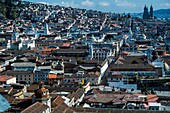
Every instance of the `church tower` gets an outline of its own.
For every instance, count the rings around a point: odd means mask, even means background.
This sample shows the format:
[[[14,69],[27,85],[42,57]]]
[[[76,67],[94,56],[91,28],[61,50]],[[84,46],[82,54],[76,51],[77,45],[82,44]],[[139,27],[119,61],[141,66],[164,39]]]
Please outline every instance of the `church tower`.
[[[34,97],[33,102],[37,102],[38,101],[43,103],[48,106],[49,106],[49,112],[51,112],[51,96],[50,98],[48,89],[44,88],[44,82],[40,82],[39,84],[39,88],[36,90],[35,91],[35,99]]]
[[[48,24],[46,22],[44,25],[44,33],[45,35],[49,35],[50,34]]]
[[[146,4],[144,8],[143,19],[149,19],[149,17],[148,8],[146,6]]]
[[[131,23],[131,31],[134,32],[134,22],[132,18]]]
[[[151,4],[150,11],[150,18],[153,19],[154,17],[153,12],[153,8]]]
[[[18,41],[17,31],[15,25],[13,25],[13,31],[12,36],[12,40],[17,41]]]

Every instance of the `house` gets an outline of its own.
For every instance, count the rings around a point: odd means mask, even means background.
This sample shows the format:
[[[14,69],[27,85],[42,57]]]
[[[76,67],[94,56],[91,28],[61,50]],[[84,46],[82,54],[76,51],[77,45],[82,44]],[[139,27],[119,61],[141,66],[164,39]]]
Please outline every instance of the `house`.
[[[99,75],[97,75],[94,73],[92,74],[74,74],[70,76],[64,76],[64,79],[63,80],[65,83],[70,82],[75,82],[82,83],[83,81],[83,84],[87,82],[88,82],[92,85],[98,85],[99,83],[98,84],[99,79]]]
[[[69,98],[71,101],[73,98],[74,102],[74,105],[78,106],[80,103],[81,102],[82,102],[84,95],[85,97],[84,90],[85,89],[80,88],[79,87],[76,91],[68,95],[67,98]]]
[[[74,113],[74,109],[73,111],[72,108],[70,108],[67,104],[66,105],[64,100],[66,99],[63,99],[63,97],[58,96],[53,102],[54,109],[53,109],[51,113]]]
[[[125,95],[122,91],[122,93],[118,92],[104,92],[103,90],[103,92],[97,89],[92,89],[88,92],[87,93],[83,99],[82,103],[80,104],[87,104],[91,107],[90,108],[96,107],[94,108],[123,108],[124,105],[125,107],[126,101],[123,101],[124,97],[125,99]]]
[[[111,74],[113,75],[108,75],[107,77],[107,81],[108,85],[115,88],[119,88],[132,89],[137,89],[137,84],[134,80],[133,82],[132,79],[130,77],[121,75],[120,73],[120,75],[116,74]]]
[[[39,102],[37,102],[33,104],[24,110],[20,112],[23,113],[29,113],[27,112],[31,113],[29,112],[36,113],[50,113],[49,109],[48,111],[49,107],[50,106],[44,105],[46,104]]]
[[[158,76],[160,76],[160,77],[165,75],[164,66],[164,64],[161,60],[157,59],[153,61],[152,64],[154,67]]]
[[[104,44],[90,44],[89,47],[89,55],[91,59],[95,58],[96,59],[105,59],[109,57],[110,56],[115,56],[115,51],[117,50],[114,49],[112,44],[108,44],[102,43]]]
[[[135,75],[142,76],[155,76],[156,74],[156,72],[154,68],[151,64],[150,61],[149,62],[145,56],[123,56],[125,57],[119,56],[117,60],[113,63],[115,64],[111,64],[109,68],[110,69],[110,73],[119,73],[124,75],[133,76],[137,76]]]
[[[49,73],[48,78],[48,84],[59,85],[62,80],[63,80],[64,76],[65,75],[55,74]]]
[[[11,62],[15,61],[16,59],[16,58],[9,55],[0,55],[0,72],[7,70],[6,69],[6,65],[7,67],[10,63]]]
[[[25,83],[30,84],[34,83],[34,75],[33,71],[29,71],[19,70],[9,70],[3,73],[6,75],[11,76],[17,77],[16,78],[16,82],[19,83]]]
[[[11,66],[13,70],[24,71],[33,71],[36,65],[36,63],[28,62],[15,62],[11,64]]]
[[[0,88],[0,94],[6,96],[10,94],[13,89],[14,88],[10,86],[8,87],[3,86],[3,87]]]
[[[9,86],[5,86],[8,87],[12,87],[12,89],[10,90],[8,90],[8,96],[15,98],[22,99],[24,98],[24,94],[26,91],[26,86],[18,84],[12,84]]]
[[[83,57],[87,56],[87,52],[86,49],[59,49],[54,51],[53,50],[52,55],[57,56],[61,56],[74,57]]]
[[[1,75],[0,78],[0,82],[1,86],[3,84],[15,84],[16,82],[16,77],[12,76]]]
[[[51,70],[51,66],[47,65],[48,66],[37,66],[35,67],[33,73],[34,71],[34,82],[39,83],[41,81],[47,82],[48,80],[48,74],[49,74]]]
[[[166,55],[168,56],[163,56],[159,59],[164,63],[165,70],[163,71],[165,71],[165,75],[170,75],[170,59],[169,61],[170,57],[170,56]]]
[[[160,110],[161,110],[161,103],[153,102],[149,102],[148,105],[149,106],[149,110],[155,110],[153,111]]]
[[[51,73],[60,74],[64,74],[64,62],[62,61],[53,61],[51,65],[53,66],[51,66],[52,68],[50,72]]]

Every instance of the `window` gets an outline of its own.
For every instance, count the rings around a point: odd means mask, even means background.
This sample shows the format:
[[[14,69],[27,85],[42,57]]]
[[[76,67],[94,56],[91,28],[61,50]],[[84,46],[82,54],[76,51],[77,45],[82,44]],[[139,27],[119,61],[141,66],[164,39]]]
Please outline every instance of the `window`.
[[[129,109],[132,109],[132,107],[129,107]]]

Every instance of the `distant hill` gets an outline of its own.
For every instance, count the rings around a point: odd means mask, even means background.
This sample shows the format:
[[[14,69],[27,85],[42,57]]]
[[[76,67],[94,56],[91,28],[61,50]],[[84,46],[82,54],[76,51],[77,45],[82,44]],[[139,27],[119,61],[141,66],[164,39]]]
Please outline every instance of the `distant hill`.
[[[170,18],[170,9],[158,9],[160,10],[155,10],[154,12],[154,16],[157,18],[167,18],[165,19]],[[134,13],[130,15],[134,16],[132,17],[142,17],[143,13]]]
[[[154,16],[158,18],[170,18],[170,9],[162,9],[154,11]]]

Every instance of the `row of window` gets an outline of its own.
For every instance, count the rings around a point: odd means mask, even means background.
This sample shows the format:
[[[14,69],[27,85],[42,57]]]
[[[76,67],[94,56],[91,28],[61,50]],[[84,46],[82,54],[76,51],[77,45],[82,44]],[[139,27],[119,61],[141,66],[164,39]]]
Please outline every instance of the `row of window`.
[[[49,78],[35,78],[35,81],[42,81],[40,80],[45,81]]]
[[[34,75],[34,77],[47,77],[49,75]]]
[[[22,76],[27,77],[31,77],[31,75],[16,75],[16,77],[24,77]]]
[[[25,80],[25,81],[30,80],[31,80],[31,78],[27,78],[29,79],[25,78],[24,79],[22,78],[16,78],[17,82],[19,79],[20,81]]]

